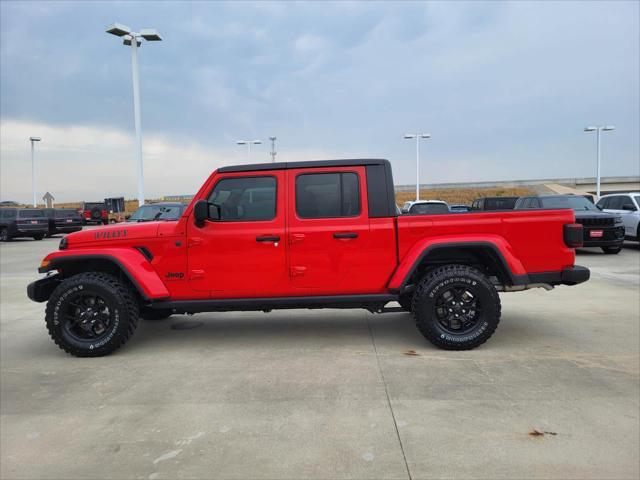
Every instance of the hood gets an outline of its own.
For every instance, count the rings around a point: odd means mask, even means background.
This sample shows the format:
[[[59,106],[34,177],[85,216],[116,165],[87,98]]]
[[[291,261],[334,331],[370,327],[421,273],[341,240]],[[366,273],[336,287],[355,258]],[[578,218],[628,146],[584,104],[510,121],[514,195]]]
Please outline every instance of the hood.
[[[128,241],[132,240],[154,238],[158,236],[158,231],[160,222],[144,222],[140,223],[122,223],[89,229],[67,235],[66,242],[69,247],[77,245],[98,245],[111,244],[115,242]]]
[[[620,216],[611,213],[600,211],[575,210],[575,218],[596,218],[600,219],[613,218],[619,217]]]

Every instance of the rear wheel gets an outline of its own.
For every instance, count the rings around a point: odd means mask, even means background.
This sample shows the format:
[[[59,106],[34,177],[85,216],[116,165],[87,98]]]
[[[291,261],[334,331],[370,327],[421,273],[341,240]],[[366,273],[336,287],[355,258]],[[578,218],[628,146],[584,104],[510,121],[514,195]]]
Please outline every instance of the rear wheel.
[[[621,246],[613,247],[609,246],[611,247],[601,247],[604,253],[607,254],[618,254],[622,249],[622,247]]]
[[[45,234],[41,233],[39,234],[37,234],[32,237],[36,240],[42,240],[45,236]]]
[[[489,339],[497,327],[500,319],[501,307],[498,293],[488,278],[475,268],[463,265],[449,265],[431,271],[420,283],[413,297],[413,314],[418,328],[429,341],[438,347],[449,350],[467,350],[477,347]]]
[[[96,272],[87,272],[76,275],[65,280],[55,289],[48,301],[46,309],[46,324],[50,335],[56,344],[67,353],[79,357],[95,357],[110,354],[126,343],[137,327],[139,316],[138,304],[130,288],[112,275]]]
[[[0,231],[0,241],[3,242],[7,242],[11,240],[10,235],[9,237],[8,229],[6,228],[1,228]]]

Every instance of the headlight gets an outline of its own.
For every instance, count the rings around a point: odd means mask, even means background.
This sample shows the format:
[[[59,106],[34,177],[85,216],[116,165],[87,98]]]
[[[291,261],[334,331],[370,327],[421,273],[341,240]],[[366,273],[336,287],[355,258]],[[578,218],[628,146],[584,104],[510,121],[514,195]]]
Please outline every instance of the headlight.
[[[623,222],[622,217],[618,216],[619,217],[615,217],[615,219],[614,223],[617,224],[621,224]]]

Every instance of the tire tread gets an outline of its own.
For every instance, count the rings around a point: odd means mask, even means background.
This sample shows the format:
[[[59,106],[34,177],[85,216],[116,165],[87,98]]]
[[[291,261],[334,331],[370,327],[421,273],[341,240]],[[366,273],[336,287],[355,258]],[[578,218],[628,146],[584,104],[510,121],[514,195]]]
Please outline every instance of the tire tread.
[[[65,280],[55,289],[46,305],[45,316],[47,328],[50,336],[59,348],[76,357],[94,357],[107,355],[117,350],[127,342],[136,330],[139,320],[139,305],[135,295],[129,287],[114,276],[103,272],[85,272],[73,276]],[[50,299],[57,298],[59,294],[76,285],[85,283],[88,281],[98,283],[104,287],[112,290],[114,294],[122,299],[125,306],[127,317],[127,327],[115,335],[110,342],[94,350],[83,349],[67,344],[61,340],[52,327],[53,313],[56,304]]]

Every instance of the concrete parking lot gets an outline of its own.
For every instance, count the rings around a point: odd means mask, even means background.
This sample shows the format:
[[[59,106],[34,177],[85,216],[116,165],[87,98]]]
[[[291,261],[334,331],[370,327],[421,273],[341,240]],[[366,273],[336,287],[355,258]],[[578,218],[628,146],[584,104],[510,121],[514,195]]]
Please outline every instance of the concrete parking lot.
[[[0,323],[1,475],[2,479],[193,478],[256,479],[591,478],[638,478],[640,445],[640,248],[630,242],[619,255],[605,255],[595,250],[578,254],[577,263],[592,268],[592,280],[582,286],[502,294],[503,318],[497,332],[487,344],[471,352],[445,352],[432,347],[417,331],[409,314],[372,315],[364,311],[278,311],[270,313],[218,313],[176,317],[160,322],[142,322],[131,342],[113,356],[84,360],[68,356],[49,339],[44,324],[44,306],[26,299],[26,285],[37,276],[36,267],[45,253],[57,247],[58,238],[39,241],[24,240],[0,245]]]

